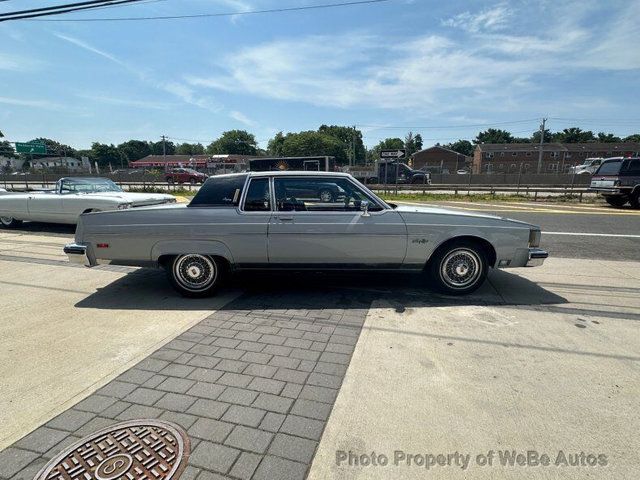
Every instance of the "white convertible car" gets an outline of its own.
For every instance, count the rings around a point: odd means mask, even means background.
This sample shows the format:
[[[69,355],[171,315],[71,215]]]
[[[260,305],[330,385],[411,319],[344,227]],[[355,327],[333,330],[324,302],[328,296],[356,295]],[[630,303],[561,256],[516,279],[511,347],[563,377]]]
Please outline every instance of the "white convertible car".
[[[132,193],[124,191],[110,179],[102,178],[63,178],[58,181],[54,190],[17,193],[0,191],[0,225],[6,228],[14,227],[25,221],[30,221],[69,224],[76,224],[79,216],[83,213],[126,209],[145,206],[175,203],[176,199],[172,195],[147,193]]]

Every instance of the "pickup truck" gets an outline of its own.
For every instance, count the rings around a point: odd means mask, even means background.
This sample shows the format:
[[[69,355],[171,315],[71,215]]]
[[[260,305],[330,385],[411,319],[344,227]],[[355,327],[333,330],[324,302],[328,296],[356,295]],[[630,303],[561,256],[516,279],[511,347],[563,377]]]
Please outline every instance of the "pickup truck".
[[[355,178],[368,184],[427,184],[431,184],[431,176],[430,172],[419,170],[414,170],[404,163],[397,163],[393,160],[382,160],[377,165],[377,169],[373,170],[350,170],[350,172]],[[396,165],[397,167],[397,182],[396,179]]]
[[[590,190],[602,194],[606,202],[615,207],[622,207],[628,202],[631,206],[636,209],[640,208],[640,158],[630,158],[616,157],[604,160],[598,169],[593,175],[590,186]]]

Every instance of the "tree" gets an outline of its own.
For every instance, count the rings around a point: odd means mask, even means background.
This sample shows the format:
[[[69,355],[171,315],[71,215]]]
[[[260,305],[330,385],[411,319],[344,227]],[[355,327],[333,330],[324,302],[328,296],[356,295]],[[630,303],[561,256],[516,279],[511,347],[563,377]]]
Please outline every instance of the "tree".
[[[636,142],[640,143],[640,133],[638,134],[633,134],[628,136],[623,139],[624,142]]]
[[[366,148],[365,148],[362,136],[362,132],[354,127],[349,127],[333,125],[321,125],[318,130],[318,132],[327,134],[337,139],[342,143],[346,158],[348,159],[353,157],[354,149],[355,146],[355,159],[354,164],[361,163],[365,163],[366,157]]]
[[[54,140],[40,137],[40,138],[33,139],[26,143],[42,143],[46,145],[46,156],[64,156],[69,157],[78,158],[77,151],[72,147],[68,145],[60,143]],[[30,158],[30,154],[21,154],[26,158]]]
[[[478,133],[473,143],[480,144],[503,143],[512,143],[513,139],[512,134],[505,130],[489,128],[488,130]]]
[[[600,142],[606,143],[610,143],[621,142],[622,141],[620,137],[613,135],[615,134],[609,133],[599,132],[597,135],[597,140]]]
[[[209,154],[229,154],[252,155],[256,155],[257,151],[257,142],[254,135],[244,130],[231,130],[222,133],[222,135],[216,140],[207,146],[206,152]]]
[[[279,131],[268,143],[267,151],[269,155],[277,156],[278,157],[283,156],[283,145],[285,140],[285,136],[284,136],[282,131]]]
[[[125,161],[132,162],[141,159],[151,154],[151,147],[148,142],[139,140],[129,140],[129,141],[119,144],[117,148]]]
[[[154,155],[163,155],[164,152],[167,155],[171,155],[175,154],[176,147],[174,143],[170,141],[165,140],[164,142],[161,140],[157,142],[150,142],[149,144],[151,148],[151,153]]]
[[[407,157],[409,157],[418,151],[422,150],[423,145],[423,141],[421,135],[419,134],[414,135],[411,131],[405,136],[404,143],[404,147],[407,151]]]
[[[96,142],[92,143],[90,158],[93,162],[97,162],[100,167],[107,167],[110,163],[113,168],[117,168],[123,165],[125,159],[124,158],[118,148],[112,144],[103,144]]]
[[[281,143],[281,155],[289,157],[306,156],[333,156],[338,164],[343,164],[347,162],[347,158],[343,143],[337,138],[322,132],[312,131],[304,131],[297,133],[288,133]]]
[[[205,149],[203,145],[199,143],[192,143],[194,144],[187,143],[177,144],[176,148],[175,153],[179,155],[201,155],[205,153]]]
[[[595,141],[595,137],[592,131],[584,131],[577,127],[571,127],[563,130],[562,132],[556,132],[553,136],[553,141],[560,143],[579,143]]]
[[[13,145],[9,142],[8,141],[0,140],[0,156],[10,158],[16,158],[18,157],[16,153],[15,152]],[[2,131],[0,131],[0,138],[4,138]]]
[[[370,160],[376,160],[380,159],[380,154],[381,150],[388,150],[401,149],[405,148],[405,142],[400,138],[395,137],[393,138],[387,138],[381,141],[374,147],[369,151]]]
[[[443,145],[443,147],[454,151],[463,155],[469,156],[473,155],[474,147],[470,141],[462,139],[455,142]]]
[[[544,134],[543,143],[549,143],[553,142],[554,134],[553,135],[549,129],[545,129]],[[540,142],[540,130],[538,130],[534,132],[533,133],[530,140],[532,143],[539,144]]]

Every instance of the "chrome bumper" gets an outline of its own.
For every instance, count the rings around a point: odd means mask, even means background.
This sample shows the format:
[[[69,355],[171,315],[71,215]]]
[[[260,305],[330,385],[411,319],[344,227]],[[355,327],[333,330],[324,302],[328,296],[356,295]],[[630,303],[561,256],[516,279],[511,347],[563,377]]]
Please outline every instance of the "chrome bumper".
[[[88,254],[88,250],[86,245],[79,244],[71,243],[64,246],[64,253],[68,256],[69,262],[82,265],[89,267],[95,266],[95,262],[92,262]]]
[[[548,252],[544,250],[537,248],[529,248],[528,260],[525,266],[528,267],[532,267],[539,266],[543,265],[545,259],[548,258]]]

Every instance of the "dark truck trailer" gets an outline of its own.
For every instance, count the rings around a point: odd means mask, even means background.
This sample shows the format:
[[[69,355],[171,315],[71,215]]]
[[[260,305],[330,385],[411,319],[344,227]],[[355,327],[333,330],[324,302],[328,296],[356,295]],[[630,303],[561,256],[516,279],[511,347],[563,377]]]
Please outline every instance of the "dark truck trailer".
[[[274,171],[336,171],[335,157],[327,156],[318,156],[316,157],[284,157],[262,158],[257,158],[249,160],[249,170],[253,172]]]
[[[357,179],[365,183],[388,184],[431,184],[431,173],[419,170],[414,170],[404,163],[400,163],[393,160],[379,160],[375,170],[353,170],[352,174]]]

